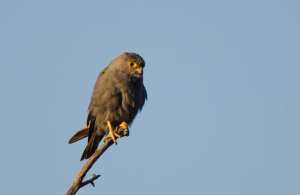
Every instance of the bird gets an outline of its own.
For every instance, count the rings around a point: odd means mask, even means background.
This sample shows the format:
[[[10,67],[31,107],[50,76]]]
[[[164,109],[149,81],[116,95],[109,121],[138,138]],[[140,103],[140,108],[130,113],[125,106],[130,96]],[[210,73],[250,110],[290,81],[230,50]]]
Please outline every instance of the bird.
[[[81,160],[87,159],[93,155],[97,149],[100,142],[109,138],[111,138],[115,145],[117,144],[116,140],[121,136],[115,130],[122,128],[125,134],[129,134],[129,127],[138,113],[142,109],[147,98],[147,92],[143,82],[143,71],[145,67],[145,61],[139,54],[131,52],[124,52],[111,61],[100,73],[97,77],[88,109],[88,113],[87,117],[86,126],[78,131],[69,141],[69,145],[87,137],[87,144],[81,158]]]

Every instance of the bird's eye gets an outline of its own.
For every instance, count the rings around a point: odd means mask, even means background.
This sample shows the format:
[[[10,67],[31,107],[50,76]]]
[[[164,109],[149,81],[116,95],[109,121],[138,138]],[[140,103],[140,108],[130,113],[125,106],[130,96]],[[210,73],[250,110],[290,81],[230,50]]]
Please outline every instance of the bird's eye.
[[[129,66],[133,68],[137,65],[137,64],[131,61],[129,61],[127,62],[128,66]]]

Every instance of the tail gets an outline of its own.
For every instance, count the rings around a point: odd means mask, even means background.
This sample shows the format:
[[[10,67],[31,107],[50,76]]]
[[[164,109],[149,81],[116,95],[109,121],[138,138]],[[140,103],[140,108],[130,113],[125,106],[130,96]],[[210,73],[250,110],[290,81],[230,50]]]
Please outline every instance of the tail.
[[[94,122],[90,125],[86,127],[85,127],[80,130],[70,139],[68,143],[71,144],[80,140],[84,138],[88,137],[88,143],[82,155],[81,160],[88,159],[96,150],[97,149],[100,142],[106,133],[104,132],[106,131],[101,131],[100,134],[95,131],[94,128]]]
[[[87,127],[89,126],[85,127],[80,130],[70,139],[68,143],[71,144],[80,140],[86,137],[88,137],[89,133],[89,127]]]
[[[94,131],[91,136],[85,149],[82,155],[81,160],[87,159],[94,154],[95,151],[97,150],[98,146],[104,135],[99,135]]]

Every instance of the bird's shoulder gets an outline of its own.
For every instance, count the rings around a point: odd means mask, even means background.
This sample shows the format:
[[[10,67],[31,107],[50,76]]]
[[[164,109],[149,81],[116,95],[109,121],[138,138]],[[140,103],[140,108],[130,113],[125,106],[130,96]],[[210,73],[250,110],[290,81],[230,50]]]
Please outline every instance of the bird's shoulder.
[[[99,74],[97,80],[102,78],[106,76],[108,74],[109,70],[109,66],[106,66]]]

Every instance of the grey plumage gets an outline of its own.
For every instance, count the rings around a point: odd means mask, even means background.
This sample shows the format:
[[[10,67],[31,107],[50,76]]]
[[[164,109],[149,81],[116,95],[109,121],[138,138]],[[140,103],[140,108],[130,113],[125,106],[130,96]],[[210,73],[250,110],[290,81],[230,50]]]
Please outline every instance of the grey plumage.
[[[147,93],[143,83],[143,70],[145,63],[142,57],[135,53],[123,53],[112,61],[108,66],[101,71],[96,81],[88,110],[87,124],[87,128],[84,128],[78,132],[70,139],[69,143],[72,143],[88,136],[88,143],[82,156],[81,160],[89,158],[94,153],[97,148],[99,143],[108,132],[107,121],[110,121],[113,128],[114,129],[123,122],[125,122],[129,125],[131,124],[138,112],[138,111],[142,109],[146,99],[147,99]]]

